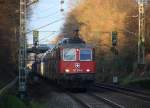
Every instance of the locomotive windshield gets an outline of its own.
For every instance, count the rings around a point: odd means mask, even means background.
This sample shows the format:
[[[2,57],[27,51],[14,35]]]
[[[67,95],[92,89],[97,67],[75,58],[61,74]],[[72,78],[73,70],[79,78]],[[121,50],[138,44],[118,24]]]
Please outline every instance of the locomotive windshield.
[[[75,61],[76,59],[76,49],[74,49],[66,48],[65,50],[64,48],[63,55],[64,61]]]
[[[91,61],[92,59],[92,53],[91,49],[80,49],[80,60],[83,61]]]

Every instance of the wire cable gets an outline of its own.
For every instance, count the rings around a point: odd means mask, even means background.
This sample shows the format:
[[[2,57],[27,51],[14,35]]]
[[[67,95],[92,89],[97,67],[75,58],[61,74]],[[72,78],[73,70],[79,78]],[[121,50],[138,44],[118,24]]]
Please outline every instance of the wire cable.
[[[62,31],[58,31],[52,30],[54,31],[38,31],[41,32],[47,32],[45,33],[50,32],[56,33],[57,32],[58,33]]]
[[[61,18],[61,19],[56,20],[52,22],[42,26],[34,29],[30,31],[26,32],[26,34],[28,34],[32,32],[34,30],[39,30],[53,24],[58,22],[64,19],[65,18]]]
[[[35,16],[37,17],[35,19],[34,16],[32,18],[34,19],[29,19],[29,21],[38,21],[42,19],[50,18],[55,16],[59,14],[59,12],[57,11],[53,13],[51,13],[51,14],[39,17]]]
[[[50,17],[52,17],[58,14],[60,12],[58,11],[57,11],[53,13],[45,16],[39,17],[37,17],[38,21],[40,19],[44,19]]]
[[[51,37],[50,36],[54,36],[53,35],[52,33],[51,35],[48,36],[50,37],[48,37],[44,39],[39,41],[40,43],[43,42],[47,42],[51,40],[47,38]]]
[[[52,33],[48,35],[49,36],[44,37],[39,40],[40,41],[47,39],[54,34],[56,33]]]

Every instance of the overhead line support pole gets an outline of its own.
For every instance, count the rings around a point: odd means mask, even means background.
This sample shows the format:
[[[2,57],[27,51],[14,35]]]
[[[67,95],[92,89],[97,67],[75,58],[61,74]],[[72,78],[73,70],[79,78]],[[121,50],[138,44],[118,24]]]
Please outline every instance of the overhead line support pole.
[[[27,75],[26,65],[27,51],[26,46],[27,48],[26,32],[26,0],[20,0],[20,32],[19,47],[19,87],[18,89],[20,98],[23,99],[25,98],[26,94],[26,75],[27,77],[26,73]]]

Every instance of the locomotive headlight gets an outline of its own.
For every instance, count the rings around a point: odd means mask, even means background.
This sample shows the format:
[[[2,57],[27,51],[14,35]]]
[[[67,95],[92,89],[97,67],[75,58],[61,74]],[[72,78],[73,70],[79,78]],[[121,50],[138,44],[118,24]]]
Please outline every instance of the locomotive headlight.
[[[69,69],[65,69],[65,72],[68,73],[71,71]]]
[[[87,72],[90,72],[90,69],[86,69]]]

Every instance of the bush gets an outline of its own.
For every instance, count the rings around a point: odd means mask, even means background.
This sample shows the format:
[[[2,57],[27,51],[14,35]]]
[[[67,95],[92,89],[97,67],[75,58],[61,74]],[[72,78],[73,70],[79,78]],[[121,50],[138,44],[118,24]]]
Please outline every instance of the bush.
[[[4,96],[1,102],[0,103],[0,108],[26,108],[26,105],[23,103],[25,102],[23,102],[18,98],[17,97],[12,95],[7,95],[9,96]]]

